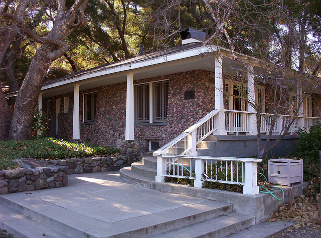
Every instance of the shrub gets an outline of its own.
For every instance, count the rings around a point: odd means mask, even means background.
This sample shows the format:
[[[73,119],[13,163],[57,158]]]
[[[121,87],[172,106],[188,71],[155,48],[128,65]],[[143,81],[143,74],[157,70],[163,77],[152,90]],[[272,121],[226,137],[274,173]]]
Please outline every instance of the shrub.
[[[321,123],[317,122],[315,126],[310,127],[309,133],[305,129],[301,129],[297,132],[301,137],[296,145],[297,153],[297,157],[302,158],[304,165],[304,180],[312,182],[315,188],[318,192],[320,189],[320,184],[319,180],[320,172],[320,161],[321,141]]]
[[[14,140],[8,141],[0,141],[0,170],[5,169],[17,167],[17,165],[11,160],[22,158],[47,159],[56,159],[77,158],[91,156],[105,156],[118,154],[120,151],[117,149],[109,147],[105,147],[95,146],[87,144],[81,143],[77,143],[59,139],[49,138],[39,138],[39,139],[23,141]]]

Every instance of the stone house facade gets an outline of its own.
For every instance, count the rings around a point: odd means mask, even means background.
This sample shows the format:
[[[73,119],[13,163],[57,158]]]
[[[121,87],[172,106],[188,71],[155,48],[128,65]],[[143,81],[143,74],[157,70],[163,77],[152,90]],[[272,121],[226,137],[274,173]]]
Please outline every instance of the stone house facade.
[[[217,117],[217,135],[255,135],[255,127],[253,120],[249,113],[254,113],[253,109],[243,100],[239,100],[232,96],[240,90],[235,88],[232,78],[245,78],[245,82],[236,84],[244,88],[248,98],[266,101],[263,112],[268,113],[272,112],[268,105],[271,96],[265,88],[259,85],[254,85],[254,71],[260,68],[254,60],[242,55],[237,55],[252,67],[252,73],[242,64],[237,65],[228,51],[214,46],[205,46],[197,40],[184,45],[167,50],[137,57],[120,62],[95,68],[59,79],[45,84],[39,97],[39,108],[50,120],[50,128],[47,134],[58,138],[78,140],[95,144],[120,147],[124,140],[135,140],[144,151],[153,151],[167,143],[215,109],[223,111]],[[315,122],[320,115],[320,95],[314,93],[303,106],[309,121]],[[246,74],[240,75],[237,69],[241,68]]]

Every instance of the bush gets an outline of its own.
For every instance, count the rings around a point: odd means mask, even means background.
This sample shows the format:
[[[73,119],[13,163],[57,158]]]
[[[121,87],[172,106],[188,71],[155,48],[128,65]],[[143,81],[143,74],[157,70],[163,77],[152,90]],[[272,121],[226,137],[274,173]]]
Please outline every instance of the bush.
[[[317,122],[315,126],[310,127],[309,133],[305,129],[301,129],[297,132],[301,137],[296,145],[297,153],[297,157],[302,158],[304,165],[304,180],[312,183],[316,191],[320,191],[320,162],[321,140],[321,123]]]
[[[69,141],[52,138],[41,138],[39,139],[23,141],[14,140],[8,141],[0,141],[0,170],[14,168],[18,166],[11,160],[23,158],[46,159],[55,159],[78,158],[90,156],[103,156],[114,155],[120,153],[118,149],[107,147],[94,146],[88,144],[71,142]]]

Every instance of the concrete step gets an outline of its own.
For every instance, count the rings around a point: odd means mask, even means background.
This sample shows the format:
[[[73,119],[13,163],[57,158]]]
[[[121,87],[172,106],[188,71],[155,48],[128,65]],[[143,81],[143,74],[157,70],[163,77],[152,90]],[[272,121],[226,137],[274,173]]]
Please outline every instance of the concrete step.
[[[46,237],[55,238],[59,237],[60,238],[71,238],[71,237],[49,226],[29,217],[25,216],[23,213],[16,210],[0,204],[0,228],[7,231],[8,234],[12,234],[16,238],[41,238]]]
[[[268,222],[260,223],[238,232],[227,237],[230,238],[267,238],[272,236],[280,232],[281,232],[294,224],[294,222],[292,221],[279,221],[277,222]]]
[[[169,237],[182,238],[196,238],[214,237],[212,238],[219,237],[224,237],[247,228],[254,224],[254,217],[234,212],[229,214],[220,216],[212,219],[209,219],[205,221],[197,223],[177,229],[162,233],[151,236],[148,238],[165,238]]]
[[[147,156],[143,157],[143,165],[148,166],[146,167],[157,169],[157,158],[153,156]]]
[[[108,210],[104,211],[104,207],[96,207],[94,210],[85,212],[83,209],[89,209],[84,207],[80,210],[71,209],[74,204],[70,204],[71,208],[58,205],[59,202],[55,196],[47,197],[50,200],[45,200],[23,193],[12,196],[8,195],[0,196],[0,202],[9,209],[13,209],[31,218],[42,222],[49,226],[73,237],[81,238],[88,237],[141,237],[148,236],[200,222],[220,216],[228,214],[233,210],[230,204],[205,200],[196,201],[192,203],[188,203],[166,209],[157,209],[155,212],[137,216],[129,217],[115,221],[108,217]],[[97,215],[97,213],[105,214],[106,218]],[[38,236],[27,235],[24,237],[36,237]],[[67,237],[63,235],[53,237]],[[87,197],[82,198],[86,201]],[[74,202],[79,203],[79,201]]]
[[[132,167],[125,167],[120,170],[120,177],[126,181],[128,182],[140,184],[141,185],[148,188],[152,188],[152,184],[154,180],[155,182],[155,178],[152,179],[138,174],[132,171],[131,168]]]
[[[138,173],[137,174],[148,178],[152,180],[154,180],[156,175],[157,175],[157,170],[155,168],[151,168],[144,165],[138,164],[132,164],[131,169],[134,173]]]

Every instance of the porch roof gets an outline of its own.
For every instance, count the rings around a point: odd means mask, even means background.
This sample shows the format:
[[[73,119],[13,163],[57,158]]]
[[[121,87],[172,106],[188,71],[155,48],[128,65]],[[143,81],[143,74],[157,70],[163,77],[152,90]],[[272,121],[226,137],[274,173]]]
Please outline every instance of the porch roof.
[[[198,69],[214,70],[214,59],[209,59],[210,53],[217,51],[217,46],[205,46],[201,43],[191,43],[193,44],[184,45],[136,57],[111,64],[104,65],[86,70],[47,82],[42,86],[43,97],[48,97],[66,93],[73,92],[73,85],[76,83],[80,85],[80,90],[85,90],[91,88],[118,83],[126,82],[126,74],[130,73],[134,73],[134,80],[165,75]]]
[[[291,77],[301,75],[306,78],[307,74],[302,74],[294,70],[286,70],[282,69],[277,65],[260,60],[254,57],[231,51],[222,47],[210,45],[205,46],[202,42],[198,42],[179,46],[135,57],[125,60],[100,66],[65,76],[45,83],[42,88],[43,98],[73,92],[73,87],[75,83],[80,84],[80,90],[85,90],[102,86],[113,84],[126,82],[126,76],[129,72],[134,74],[134,80],[149,78],[194,70],[199,69],[210,71],[214,71],[214,60],[213,53],[218,53],[226,58],[223,61],[223,68],[225,72],[229,69],[235,72],[241,67],[244,71],[244,65],[240,64],[240,61],[261,68],[269,68],[269,70],[281,71]]]

